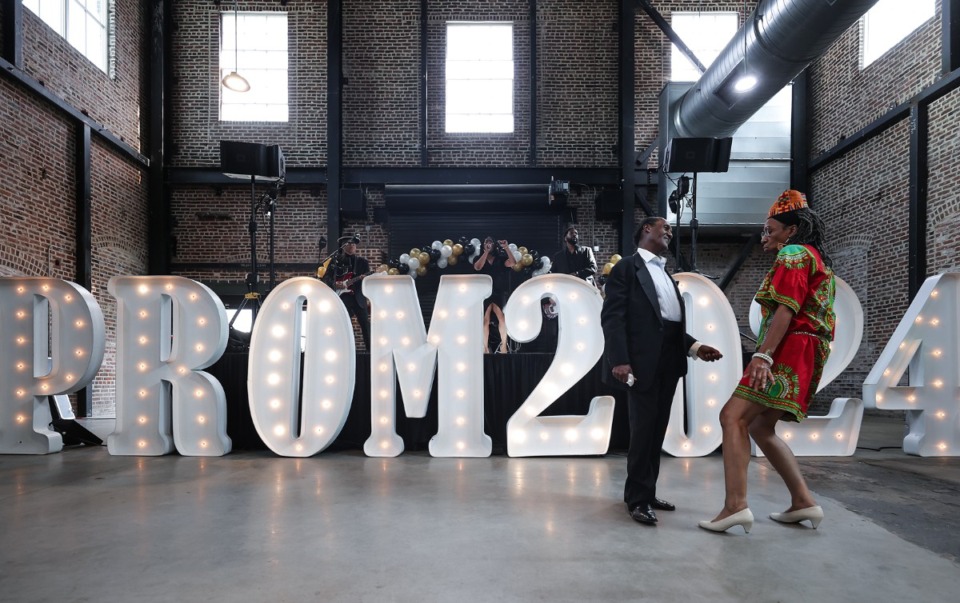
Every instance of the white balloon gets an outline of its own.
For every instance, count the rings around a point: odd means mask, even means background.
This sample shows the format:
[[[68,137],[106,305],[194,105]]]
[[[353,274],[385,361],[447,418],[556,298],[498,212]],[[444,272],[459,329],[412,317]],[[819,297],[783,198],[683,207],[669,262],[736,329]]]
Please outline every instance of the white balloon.
[[[411,256],[405,253],[400,256],[399,257],[399,262],[405,264],[409,262]]]
[[[432,249],[440,249],[443,245],[442,241],[437,240],[432,243]]]
[[[522,255],[519,251],[515,250],[513,250],[513,257],[515,261],[519,261],[522,259]]]
[[[443,269],[447,267],[448,263],[444,256],[441,259],[436,262],[438,268]]]
[[[420,267],[420,262],[418,258],[410,258],[407,263],[410,268],[411,271],[416,271],[416,269]]]
[[[511,251],[516,251],[518,248],[516,244],[512,243],[508,245],[508,246]]]
[[[447,245],[443,245],[440,249],[441,255],[442,258],[446,258],[450,256],[451,255],[453,251],[451,246]]]

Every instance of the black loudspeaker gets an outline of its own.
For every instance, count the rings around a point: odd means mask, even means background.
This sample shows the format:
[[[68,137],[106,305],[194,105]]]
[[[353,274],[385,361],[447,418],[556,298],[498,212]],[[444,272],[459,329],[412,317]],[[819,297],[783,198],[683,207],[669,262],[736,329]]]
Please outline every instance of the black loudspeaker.
[[[265,145],[261,144],[231,141],[220,141],[220,149],[221,171],[229,175],[244,177],[254,176],[272,179],[280,179],[285,178],[285,160],[279,145]]]
[[[620,191],[616,190],[604,190],[598,194],[595,201],[596,207],[596,217],[599,219],[616,219],[621,217],[623,212],[623,203]]]
[[[359,219],[366,218],[366,204],[365,197],[361,189],[340,189],[340,200],[341,214],[343,217]]]
[[[728,172],[732,140],[729,136],[728,138],[672,138],[667,146],[664,159],[664,171],[673,173],[682,172]]]

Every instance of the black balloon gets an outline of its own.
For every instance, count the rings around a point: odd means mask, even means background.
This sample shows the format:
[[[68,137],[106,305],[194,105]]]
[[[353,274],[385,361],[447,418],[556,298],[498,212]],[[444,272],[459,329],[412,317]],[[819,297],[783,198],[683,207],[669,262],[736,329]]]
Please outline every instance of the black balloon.
[[[541,269],[543,266],[543,258],[537,258],[532,265],[535,269]]]
[[[397,268],[400,274],[408,274],[410,269],[409,265],[405,263],[400,263]]]
[[[476,250],[475,246],[471,243],[466,243],[468,244],[463,245],[464,249],[464,254],[468,256],[468,257],[474,255],[474,254]]]
[[[433,262],[435,262],[441,258],[441,251],[437,249],[432,249],[429,253]]]

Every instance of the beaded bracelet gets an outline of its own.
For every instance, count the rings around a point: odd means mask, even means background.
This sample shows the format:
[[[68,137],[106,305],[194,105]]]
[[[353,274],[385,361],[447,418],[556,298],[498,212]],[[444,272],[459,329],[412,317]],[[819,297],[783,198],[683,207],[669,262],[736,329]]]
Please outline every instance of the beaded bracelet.
[[[774,362],[772,357],[769,355],[761,352],[757,352],[752,355],[752,358],[759,358],[763,360],[772,366]]]

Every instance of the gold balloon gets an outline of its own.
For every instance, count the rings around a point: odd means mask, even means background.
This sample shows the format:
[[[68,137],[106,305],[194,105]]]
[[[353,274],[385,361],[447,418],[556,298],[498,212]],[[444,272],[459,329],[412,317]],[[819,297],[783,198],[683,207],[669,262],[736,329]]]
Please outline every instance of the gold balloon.
[[[606,263],[603,268],[602,271],[602,275],[607,276],[605,275],[609,275],[610,271],[614,267],[614,263],[610,262],[612,263]]]
[[[452,240],[448,239],[447,239],[443,241],[443,244],[448,246],[452,246],[453,244]]]
[[[317,270],[316,275],[317,278],[322,279],[325,275],[327,266],[324,264],[319,266]]]
[[[458,243],[453,245],[452,246],[452,257],[458,256],[462,254],[464,249],[462,245]]]
[[[515,272],[519,272],[523,269],[524,265],[523,266],[522,262],[516,262],[512,267],[512,268]]]
[[[399,274],[399,273],[398,269],[394,268],[389,268],[388,273],[388,275],[390,275],[394,276]]]
[[[610,258],[610,263],[615,264],[621,260],[622,258],[623,257],[619,254],[613,254]]]
[[[430,261],[430,254],[424,252],[420,252],[418,256],[419,262],[420,260],[421,267],[425,267]]]
[[[389,268],[389,266],[385,264],[381,264],[378,268],[377,272],[380,273],[384,273],[388,272]]]
[[[412,257],[417,257],[420,255],[421,251],[419,248],[412,248],[409,254]]]
[[[517,249],[521,255],[527,254],[529,250],[526,247],[522,246],[520,247],[517,248]]]
[[[422,265],[417,268],[416,272],[418,276],[424,276],[427,272],[427,267],[423,265]]]
[[[447,262],[449,266],[453,266],[457,264],[458,263],[458,259],[456,255],[452,255],[447,258]]]
[[[523,253],[520,262],[523,266],[530,266],[533,262],[533,256],[528,253]]]

